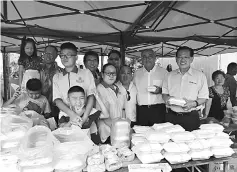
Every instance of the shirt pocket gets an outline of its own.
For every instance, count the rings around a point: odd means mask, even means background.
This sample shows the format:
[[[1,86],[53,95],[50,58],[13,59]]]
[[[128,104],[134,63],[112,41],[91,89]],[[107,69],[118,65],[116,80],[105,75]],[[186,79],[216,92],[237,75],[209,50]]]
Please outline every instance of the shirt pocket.
[[[188,80],[187,89],[191,92],[189,93],[196,94],[194,93],[198,92],[198,81],[193,79],[192,80]]]
[[[153,83],[152,84],[156,86],[161,87],[162,85],[162,80],[153,80]]]

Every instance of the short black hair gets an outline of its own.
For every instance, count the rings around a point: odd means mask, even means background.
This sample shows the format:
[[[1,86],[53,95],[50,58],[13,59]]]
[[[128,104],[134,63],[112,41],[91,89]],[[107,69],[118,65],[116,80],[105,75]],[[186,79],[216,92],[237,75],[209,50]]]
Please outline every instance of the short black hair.
[[[212,75],[212,80],[214,81],[215,78],[219,75],[223,75],[223,77],[225,77],[225,73],[224,72],[220,70],[217,70],[213,72]]]
[[[229,63],[227,67],[227,73],[231,72],[233,69],[237,67],[237,63],[233,62],[231,63]]]
[[[42,88],[42,84],[40,80],[36,78],[31,78],[33,79],[29,79],[26,84],[26,88],[31,91],[40,91]]]
[[[104,65],[102,69],[102,73],[104,73],[105,69],[109,66],[113,66],[116,70],[116,74],[117,73],[117,69],[116,68],[113,64],[109,63],[108,63]]]
[[[132,67],[131,67],[127,65],[123,65],[120,67],[120,71],[121,73],[121,69],[124,67],[128,67],[130,70],[132,74]]]
[[[45,51],[48,47],[51,47],[55,49],[56,53],[58,53],[58,50],[56,46],[52,45],[49,45],[45,47]]]
[[[118,54],[119,58],[121,58],[121,53],[119,51],[115,50],[111,50],[108,55],[109,58],[112,53]]]
[[[194,50],[191,48],[186,46],[182,46],[178,48],[176,52],[176,58],[177,56],[179,51],[184,50],[188,50],[190,52],[190,56],[193,57],[194,55]]]
[[[85,92],[83,88],[79,86],[75,86],[71,87],[68,91],[68,95],[71,93],[80,92],[84,94],[85,96]]]
[[[99,62],[99,57],[98,53],[97,53],[93,51],[90,51],[86,52],[83,59],[83,61],[84,65],[87,59],[85,59],[89,56],[95,56],[98,62]]]
[[[67,43],[63,43],[60,47],[60,50],[67,49],[69,49],[75,51],[77,54],[77,49],[78,49],[74,44],[70,42],[65,42]]]

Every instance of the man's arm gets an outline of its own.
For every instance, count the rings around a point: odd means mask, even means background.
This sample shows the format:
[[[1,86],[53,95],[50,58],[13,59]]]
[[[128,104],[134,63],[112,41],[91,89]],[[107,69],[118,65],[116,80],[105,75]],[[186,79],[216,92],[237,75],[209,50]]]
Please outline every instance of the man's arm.
[[[95,100],[94,95],[89,95],[87,101],[86,108],[84,114],[82,118],[82,124],[84,124],[87,120],[90,113],[94,105]]]
[[[56,105],[60,110],[64,112],[69,116],[71,120],[76,119],[74,118],[78,117],[78,114],[77,114],[66,105],[62,100],[63,99],[58,98],[54,100],[54,101]]]
[[[234,78],[231,78],[227,81],[229,81],[228,84],[230,91],[230,98],[232,106],[235,106],[236,104],[236,84],[237,86],[236,81]]]
[[[206,103],[205,106],[204,112],[204,116],[205,118],[208,117],[210,109],[212,102],[212,98],[209,98]]]

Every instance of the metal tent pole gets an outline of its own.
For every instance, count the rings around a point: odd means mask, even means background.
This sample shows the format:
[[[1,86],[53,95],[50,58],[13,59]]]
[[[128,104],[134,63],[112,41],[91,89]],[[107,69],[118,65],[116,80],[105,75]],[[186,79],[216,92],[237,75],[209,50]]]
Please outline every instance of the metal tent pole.
[[[100,49],[101,51],[100,55],[101,53],[101,71],[102,71],[104,63],[104,57],[103,52],[103,48]]]
[[[121,64],[124,65],[125,63],[125,50],[126,48],[124,42],[124,41],[123,37],[124,39],[123,34],[121,31],[120,38],[120,46],[121,60]]]
[[[10,98],[10,94],[9,81],[9,70],[8,66],[9,66],[8,60],[8,56],[6,52],[6,47],[3,47],[3,71],[4,87],[4,99],[7,100]]]

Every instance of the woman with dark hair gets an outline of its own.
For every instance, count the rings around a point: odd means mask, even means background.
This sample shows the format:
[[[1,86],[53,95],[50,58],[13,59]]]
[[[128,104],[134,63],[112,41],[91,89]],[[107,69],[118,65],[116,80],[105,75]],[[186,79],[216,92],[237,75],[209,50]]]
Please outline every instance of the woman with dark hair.
[[[19,84],[23,90],[25,90],[27,81],[32,78],[35,78],[40,79],[40,75],[41,65],[42,61],[40,57],[37,56],[37,51],[36,47],[35,42],[33,39],[24,37],[22,40],[21,48],[20,52],[20,56],[18,61],[19,69]]]
[[[209,99],[206,103],[206,106],[204,112],[204,116],[207,117],[213,117],[218,120],[221,121],[224,117],[224,110],[228,109],[227,108],[227,102],[230,97],[230,92],[228,88],[228,87],[223,86],[225,81],[225,73],[222,71],[218,70],[212,73],[212,79],[214,82],[214,86],[209,87]]]
[[[95,108],[101,110],[103,115],[100,116],[100,120],[98,122],[99,133],[101,138],[102,143],[104,143],[110,136],[110,128],[112,124],[112,121],[116,118],[122,117],[123,102],[122,104],[120,101],[119,95],[120,97],[119,89],[117,85],[115,85],[117,75],[116,71],[116,67],[113,65],[108,63],[103,66],[102,75],[102,79],[101,83],[97,85],[97,91],[98,95],[96,95],[97,103]],[[99,97],[103,105],[103,107],[100,106],[97,96]],[[105,109],[104,110],[101,108],[105,107]]]
[[[101,75],[98,69],[99,61],[99,56],[96,52],[92,51],[89,51],[85,53],[83,60],[85,67],[90,70],[92,74],[94,77],[95,82],[96,86],[100,83],[101,77]]]

